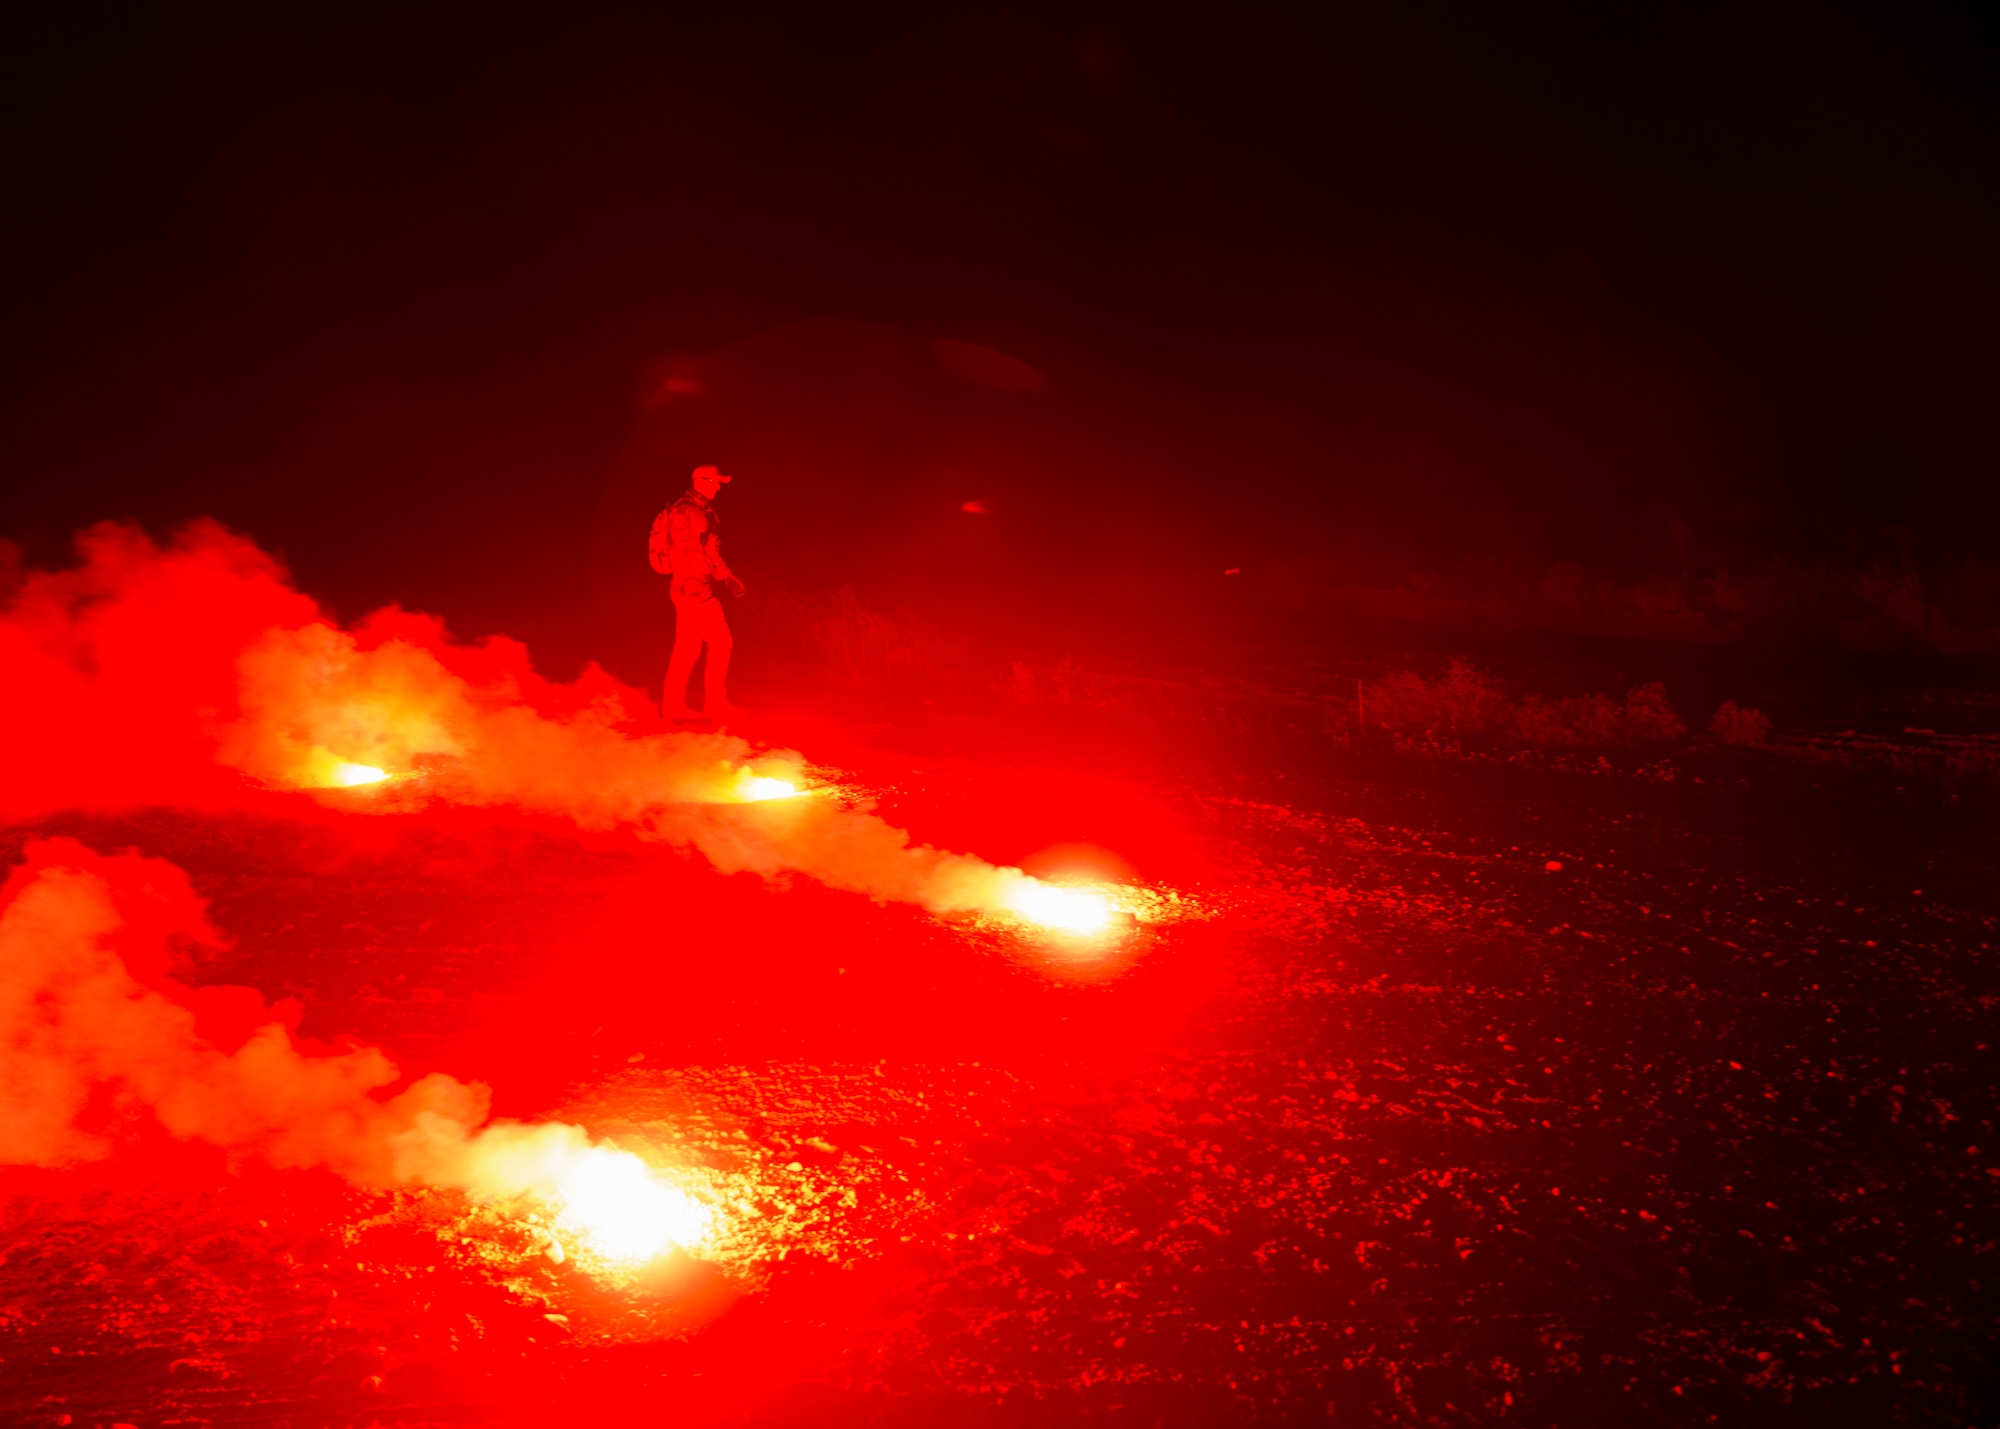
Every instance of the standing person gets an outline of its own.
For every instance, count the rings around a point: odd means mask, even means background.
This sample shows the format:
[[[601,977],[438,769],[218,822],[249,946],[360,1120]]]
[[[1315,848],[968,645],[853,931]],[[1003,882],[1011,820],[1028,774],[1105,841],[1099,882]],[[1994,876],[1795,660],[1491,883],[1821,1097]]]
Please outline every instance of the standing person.
[[[719,538],[719,519],[711,505],[721,486],[733,479],[707,463],[693,469],[690,489],[659,514],[652,526],[648,550],[654,570],[671,576],[671,596],[676,614],[675,638],[663,693],[663,716],[672,721],[721,720],[745,713],[729,703],[725,686],[733,644],[732,636],[714,586],[718,581],[739,598],[746,589],[723,559]],[[685,703],[694,662],[706,644],[705,710],[699,715]]]

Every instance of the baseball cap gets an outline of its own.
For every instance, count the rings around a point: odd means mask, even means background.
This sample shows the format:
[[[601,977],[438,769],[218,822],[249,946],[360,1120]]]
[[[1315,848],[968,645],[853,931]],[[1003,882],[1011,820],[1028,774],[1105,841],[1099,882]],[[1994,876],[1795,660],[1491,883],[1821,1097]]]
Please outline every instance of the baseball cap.
[[[696,479],[704,477],[709,477],[723,483],[729,483],[733,477],[721,473],[718,467],[712,464],[704,464],[696,467],[691,474],[691,478]]]

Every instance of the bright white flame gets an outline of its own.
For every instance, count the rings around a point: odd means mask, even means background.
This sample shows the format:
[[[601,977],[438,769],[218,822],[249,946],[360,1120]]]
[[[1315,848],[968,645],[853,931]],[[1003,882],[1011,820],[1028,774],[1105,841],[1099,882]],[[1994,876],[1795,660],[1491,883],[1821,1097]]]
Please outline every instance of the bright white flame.
[[[377,767],[348,762],[337,762],[329,773],[333,787],[350,787],[383,781],[389,777],[387,772]]]
[[[697,1244],[708,1234],[713,1213],[678,1187],[665,1183],[640,1157],[600,1145],[586,1150],[562,1176],[556,1227],[578,1238],[606,1260],[630,1263],[643,1262],[675,1248]]]
[[[746,772],[737,782],[737,796],[744,801],[762,801],[797,797],[802,791],[791,781],[779,778],[751,775]]]
[[[1086,936],[1104,931],[1112,921],[1114,910],[1109,900],[1102,895],[1088,890],[1058,886],[1027,878],[1006,894],[1006,903],[1011,912],[1030,922],[1067,934]]]

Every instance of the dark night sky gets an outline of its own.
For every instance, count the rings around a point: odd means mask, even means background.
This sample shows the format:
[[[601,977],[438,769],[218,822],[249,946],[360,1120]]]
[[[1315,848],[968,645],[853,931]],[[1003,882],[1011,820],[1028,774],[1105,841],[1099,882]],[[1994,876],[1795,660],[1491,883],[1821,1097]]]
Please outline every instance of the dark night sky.
[[[1166,578],[1225,559],[1311,554],[1379,580],[1384,551],[1420,564],[1507,542],[1543,557],[1643,550],[1668,520],[1686,521],[1738,555],[1916,550],[1928,560],[1970,560],[1991,545],[2000,382],[2000,209],[1992,61],[1974,31],[1908,6],[1392,6],[713,7],[496,13],[420,6],[369,20],[346,8],[117,17],[72,9],[11,25],[4,92],[6,386],[0,391],[1,531],[45,561],[87,520],[215,515],[288,555],[303,584],[350,612],[385,598],[443,612],[468,633],[503,627],[570,661],[585,649],[594,528],[633,429],[636,376],[651,358],[721,349],[790,323],[837,318],[860,347],[950,337],[997,347],[1047,373],[1049,393],[966,412],[897,376],[855,399],[931,432],[876,481],[880,434],[813,469],[744,443],[740,539],[750,570],[811,571],[808,537],[862,565],[908,572],[934,503],[969,493],[1009,497],[1010,538],[1057,573],[1103,561]]]

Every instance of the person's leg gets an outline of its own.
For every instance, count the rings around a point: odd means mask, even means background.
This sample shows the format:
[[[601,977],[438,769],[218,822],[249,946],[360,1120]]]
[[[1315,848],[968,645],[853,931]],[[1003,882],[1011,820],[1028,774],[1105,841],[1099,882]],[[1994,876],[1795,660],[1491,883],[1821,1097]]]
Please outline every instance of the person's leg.
[[[662,704],[663,719],[692,718],[695,713],[687,704],[688,687],[694,664],[701,651],[703,637],[700,607],[718,605],[712,596],[704,600],[685,595],[677,588],[672,593],[675,616],[675,637],[664,686]]]
[[[711,600],[712,614],[708,617],[704,631],[707,647],[707,661],[705,669],[705,698],[704,713],[712,720],[737,712],[728,699],[726,682],[733,646],[733,639],[720,600]]]

